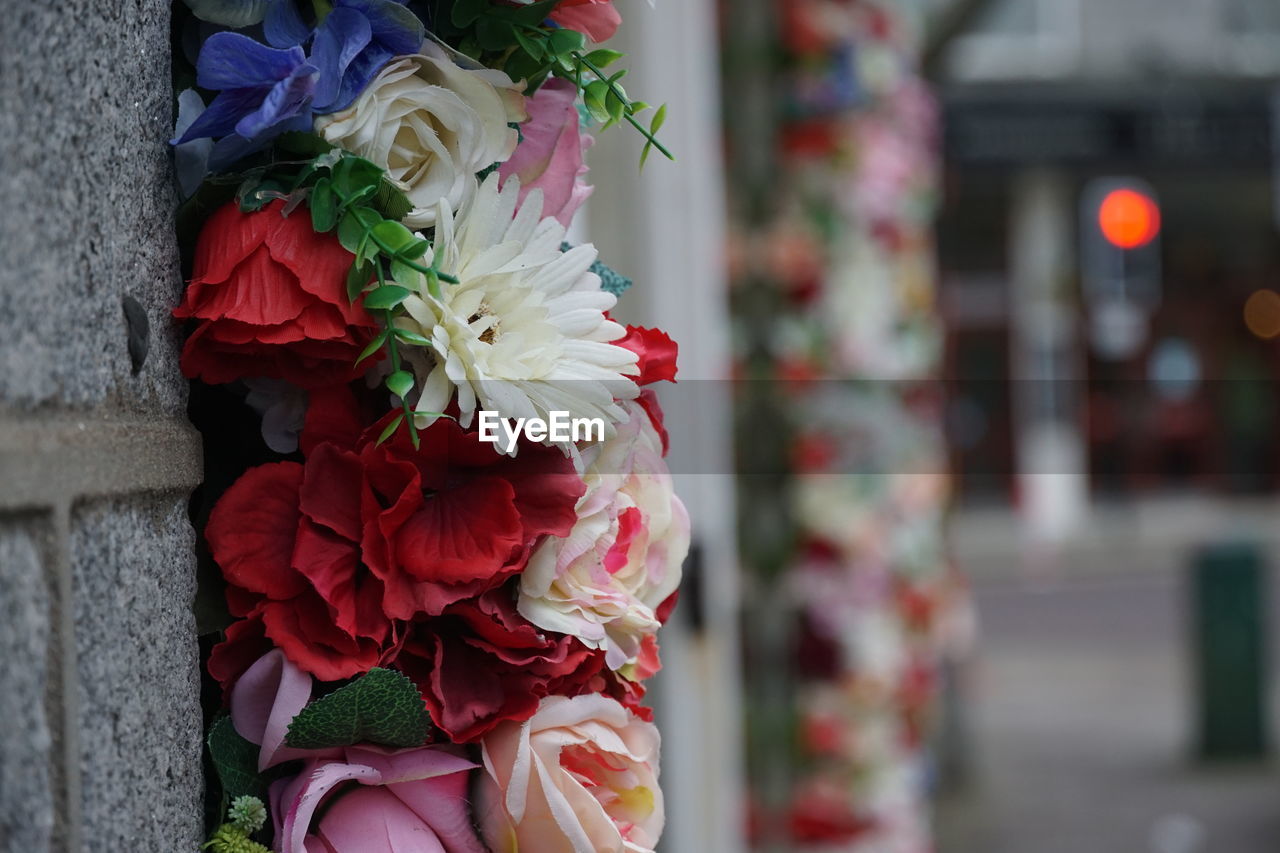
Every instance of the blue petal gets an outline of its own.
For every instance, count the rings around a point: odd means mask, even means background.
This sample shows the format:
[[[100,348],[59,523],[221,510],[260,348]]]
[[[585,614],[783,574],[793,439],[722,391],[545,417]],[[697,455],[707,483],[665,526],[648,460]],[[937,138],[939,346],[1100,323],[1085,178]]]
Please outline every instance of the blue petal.
[[[222,31],[211,36],[202,47],[197,64],[197,82],[200,87],[214,90],[237,89],[268,86],[286,78],[305,61],[305,55],[300,46],[279,50],[268,47],[242,34]]]
[[[228,171],[238,160],[265,147],[269,140],[247,140],[233,133],[215,143],[209,155],[208,164],[209,169],[214,172]]]
[[[268,42],[276,47],[286,47],[304,44],[309,39],[313,29],[307,24],[298,10],[294,0],[271,0],[264,21],[264,33]]]
[[[315,103],[318,109],[330,109],[332,104],[341,96],[348,68],[370,43],[372,35],[369,21],[357,11],[345,8],[334,8],[316,33],[312,49],[312,61],[321,69],[321,77],[315,93]]]
[[[337,0],[334,6],[361,12],[369,21],[373,35],[373,40],[382,44],[392,56],[418,53],[425,37],[425,28],[415,15],[400,3],[393,0]]]
[[[312,122],[310,109],[270,127],[253,139],[247,139],[234,132],[215,143],[209,158],[209,168],[214,171],[225,171],[231,168],[241,159],[264,148],[276,137],[285,132],[292,131],[310,131]]]
[[[329,104],[317,107],[317,112],[328,113],[344,109],[349,106],[379,72],[394,56],[390,51],[374,43],[369,46],[356,57],[347,68],[335,97]]]
[[[310,111],[309,103],[316,86],[315,68],[308,64],[301,67],[287,79],[279,82],[269,91],[258,109],[242,118],[235,126],[235,133],[248,139],[255,139],[263,135],[276,124]]]
[[[172,144],[182,144],[195,139],[224,136],[233,132],[237,124],[246,113],[251,113],[259,108],[268,93],[264,87],[252,89],[234,89],[225,91],[216,96],[207,108],[190,124],[179,138],[172,140]]]

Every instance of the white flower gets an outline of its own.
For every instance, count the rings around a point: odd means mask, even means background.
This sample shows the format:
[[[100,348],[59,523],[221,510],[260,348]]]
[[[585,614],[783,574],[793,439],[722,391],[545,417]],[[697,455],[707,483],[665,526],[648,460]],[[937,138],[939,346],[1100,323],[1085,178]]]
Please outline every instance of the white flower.
[[[673,491],[671,477],[662,456],[662,441],[648,413],[636,402],[626,404],[630,418],[620,426],[616,437],[587,451],[589,463],[584,474],[586,491],[576,504],[577,522],[566,538],[548,538],[535,549],[521,578],[518,612],[538,627],[575,636],[590,648],[606,649],[606,662],[615,671],[638,659],[644,640],[660,627],[655,611],[678,587],[690,541],[690,523],[684,507]]]
[[[419,376],[426,375],[416,407],[419,427],[429,425],[436,413],[444,411],[456,392],[460,424],[469,427],[478,408],[509,418],[550,418],[550,412],[566,412],[570,418],[600,418],[608,439],[625,415],[614,400],[635,397],[636,354],[612,343],[625,335],[625,329],[604,317],[617,298],[600,288],[600,278],[589,270],[598,254],[591,245],[560,251],[566,228],[553,218],[541,219],[541,192],[531,192],[517,213],[519,182],[509,178],[499,191],[497,174],[489,177],[457,220],[442,202],[435,234],[434,258],[437,268],[459,279],[459,284],[441,284],[437,299],[425,285],[403,303],[408,315],[400,324],[430,339],[430,359],[412,359]],[[572,443],[562,449],[576,455]]]
[[[450,210],[457,211],[474,195],[477,185],[476,173],[512,156],[519,135],[508,123],[526,121],[522,84],[513,83],[503,72],[489,69],[465,69],[454,63],[440,46],[427,41],[418,55],[399,57],[386,66],[347,110],[316,117],[315,131],[327,141],[384,167],[393,181],[406,193],[414,208],[402,221],[413,229],[435,225],[438,203],[443,200]]]

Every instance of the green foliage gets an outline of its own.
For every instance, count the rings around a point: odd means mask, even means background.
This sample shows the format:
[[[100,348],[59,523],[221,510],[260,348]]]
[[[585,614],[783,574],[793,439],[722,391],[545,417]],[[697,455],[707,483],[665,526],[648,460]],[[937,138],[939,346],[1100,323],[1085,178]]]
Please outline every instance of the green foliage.
[[[551,74],[572,81],[580,91],[589,114],[605,128],[625,121],[647,140],[641,158],[642,167],[650,152],[655,148],[670,160],[675,157],[656,137],[666,111],[661,109],[646,126],[638,116],[651,107],[647,103],[630,100],[619,81],[627,72],[621,71],[610,74],[604,70],[623,57],[621,52],[601,47],[585,53],[587,42],[585,35],[572,29],[547,25],[547,19],[559,0],[543,0],[525,5],[498,4],[490,0],[455,0],[446,15],[442,7],[449,4],[436,0],[434,29],[450,44],[457,45],[460,52],[489,66],[504,70],[513,80],[525,79],[533,92]]]
[[[266,782],[259,776],[257,767],[259,752],[259,747],[245,739],[235,729],[229,716],[223,716],[212,725],[207,738],[207,745],[223,791],[224,802],[233,801],[242,796],[250,796],[265,801],[267,790]]]
[[[268,816],[266,808],[262,801],[252,796],[245,795],[235,798],[228,810],[228,822],[249,836],[262,829],[266,822]]]
[[[430,718],[418,689],[404,675],[389,669],[375,668],[349,684],[310,704],[295,716],[289,727],[285,742],[290,748],[319,749],[363,743],[371,743],[400,748],[420,746],[427,740],[431,728]]]
[[[220,826],[201,848],[216,853],[272,853],[268,848],[250,839],[245,831],[232,823],[227,823]]]

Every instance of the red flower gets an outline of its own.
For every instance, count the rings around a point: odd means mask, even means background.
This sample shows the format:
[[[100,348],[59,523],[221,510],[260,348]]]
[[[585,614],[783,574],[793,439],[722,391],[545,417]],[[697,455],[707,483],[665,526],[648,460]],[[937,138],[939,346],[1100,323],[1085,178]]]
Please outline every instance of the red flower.
[[[376,447],[379,423],[352,440],[349,391],[314,394],[301,442],[305,463],[285,462],[250,469],[225,493],[213,510],[205,533],[212,553],[228,582],[228,600],[233,613],[261,623],[264,634],[300,668],[323,680],[339,680],[364,672],[395,652],[403,638],[403,622],[424,614],[437,615],[452,603],[482,593],[522,570],[534,545],[543,534],[567,535],[575,520],[574,506],[585,485],[560,451],[538,445],[522,445],[516,458],[507,458],[445,418],[421,433],[421,451],[415,451],[406,436]],[[234,679],[237,667],[261,641],[246,627],[216,652],[220,679]]]
[[[575,638],[538,629],[518,614],[510,589],[495,589],[476,598],[450,605],[442,615],[414,622],[394,665],[417,683],[435,723],[455,742],[475,741],[504,720],[525,720],[534,714],[541,699],[550,695],[576,695],[597,690],[588,687],[605,668],[603,653],[588,648]]]
[[[554,22],[565,28],[581,32],[594,42],[602,42],[612,38],[621,22],[621,17],[612,4],[612,0],[561,0],[550,16]]]
[[[283,201],[276,201],[256,213],[242,213],[234,202],[222,207],[207,220],[197,242],[192,279],[174,316],[199,320],[185,346],[181,363],[185,375],[212,383],[223,383],[246,377],[280,378],[310,388],[351,380],[361,372],[354,364],[359,353],[372,338],[377,325],[361,306],[349,304],[344,283],[353,257],[332,235],[316,233],[304,212],[282,216]]]
[[[660,330],[628,325],[626,336],[619,340],[615,341],[616,345],[634,352],[638,357],[638,368],[640,372],[635,380],[640,386],[663,380],[676,381],[678,346],[666,333]]]

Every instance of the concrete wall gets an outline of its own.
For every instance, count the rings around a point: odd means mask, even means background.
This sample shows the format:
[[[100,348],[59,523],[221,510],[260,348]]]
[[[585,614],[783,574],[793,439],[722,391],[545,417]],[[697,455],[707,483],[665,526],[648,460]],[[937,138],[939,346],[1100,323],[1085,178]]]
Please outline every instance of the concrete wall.
[[[198,656],[190,605],[195,586],[193,535],[185,512],[189,492],[201,479],[199,437],[185,420],[186,383],[177,369],[178,331],[168,315],[181,286],[172,222],[175,202],[165,141],[171,126],[168,0],[6,0],[0,40],[0,439],[0,851],[194,851],[202,833]]]

